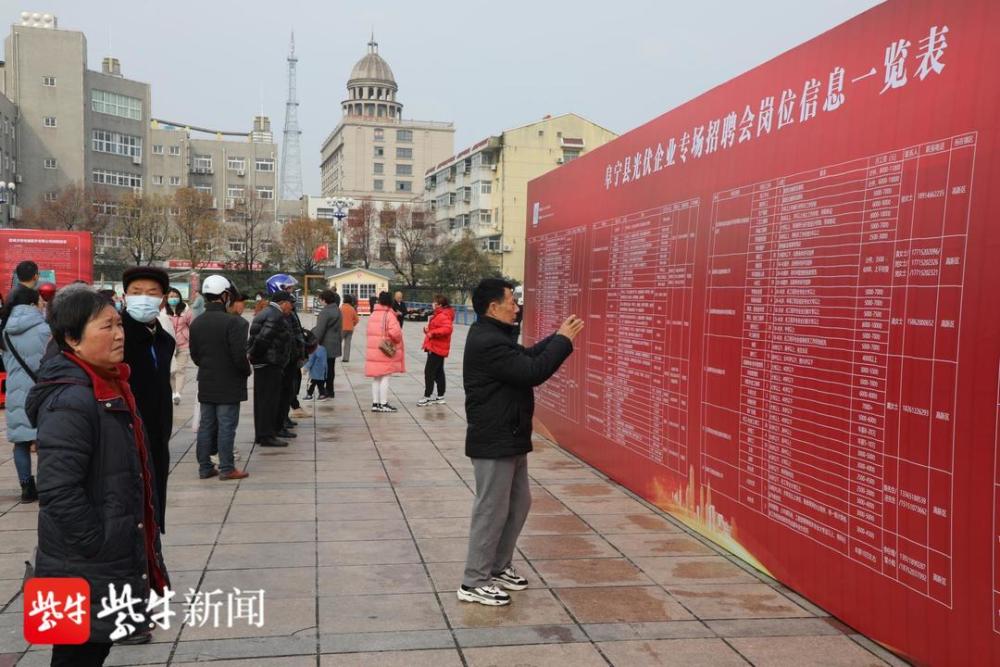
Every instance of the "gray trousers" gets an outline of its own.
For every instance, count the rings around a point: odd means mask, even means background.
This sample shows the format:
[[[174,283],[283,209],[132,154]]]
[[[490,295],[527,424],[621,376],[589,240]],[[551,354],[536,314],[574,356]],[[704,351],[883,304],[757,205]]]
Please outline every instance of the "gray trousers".
[[[496,459],[472,458],[476,483],[476,494],[471,519],[468,555],[462,584],[471,587],[492,585],[492,575],[502,571],[511,565],[518,538],[529,512],[531,501],[526,454]]]
[[[343,362],[349,362],[351,354],[351,345],[353,334],[353,330],[351,331],[342,331],[341,337],[342,339],[342,358]]]

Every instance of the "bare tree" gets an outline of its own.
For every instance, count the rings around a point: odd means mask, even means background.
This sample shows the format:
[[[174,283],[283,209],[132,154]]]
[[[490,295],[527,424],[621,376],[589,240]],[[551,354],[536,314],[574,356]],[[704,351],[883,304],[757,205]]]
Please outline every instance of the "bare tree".
[[[364,197],[357,206],[349,211],[347,221],[347,256],[351,261],[358,262],[366,268],[370,268],[377,255],[378,248],[376,246],[378,212],[373,200]]]
[[[438,234],[436,225],[427,223],[429,215],[421,208],[415,208],[402,203],[394,212],[382,211],[379,229],[382,244],[391,250],[384,257],[403,278],[407,287],[416,287],[427,266],[436,259],[439,252]]]
[[[232,209],[226,216],[227,220],[226,230],[229,238],[238,241],[240,250],[235,253],[237,268],[244,273],[245,281],[249,284],[257,268],[266,258],[272,242],[274,227],[273,200],[263,200],[251,189],[244,197],[236,200]]]
[[[305,274],[316,273],[321,263],[314,259],[314,253],[318,246],[331,242],[332,228],[328,221],[300,217],[286,222],[282,232],[282,238],[284,249],[285,259],[295,271]]]
[[[36,206],[26,209],[22,218],[24,226],[29,228],[77,231],[88,231],[99,234],[111,221],[111,217],[106,211],[109,197],[105,191],[76,183],[71,183],[60,189],[53,200],[39,202]]]
[[[123,239],[126,257],[137,265],[149,265],[165,257],[167,248],[169,225],[168,215],[170,200],[162,195],[143,195],[129,191],[117,203],[117,215],[113,224],[114,232]]]
[[[175,250],[178,256],[190,262],[192,270],[197,270],[202,263],[211,259],[213,251],[222,234],[222,224],[216,211],[210,194],[187,187],[174,192],[173,205],[176,210],[174,221]]]
[[[481,251],[476,240],[467,232],[461,240],[450,245],[435,265],[431,277],[435,285],[460,293],[461,302],[465,302],[478,282],[484,278],[501,276],[500,271],[487,255]]]

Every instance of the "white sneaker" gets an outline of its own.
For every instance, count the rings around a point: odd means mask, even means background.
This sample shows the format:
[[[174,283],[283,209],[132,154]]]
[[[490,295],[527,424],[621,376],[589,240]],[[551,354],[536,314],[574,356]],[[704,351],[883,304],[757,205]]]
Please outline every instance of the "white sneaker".
[[[433,402],[437,404],[446,404],[446,401],[444,396],[439,396],[435,398],[434,397]]]
[[[417,401],[416,406],[423,407],[435,402],[435,399],[428,397],[423,397]]]
[[[508,567],[503,571],[492,576],[492,579],[495,584],[508,590],[519,591],[526,589],[528,585],[527,579],[517,573],[513,567]]]
[[[495,586],[491,585],[473,588],[468,587],[463,584],[457,591],[457,596],[460,601],[467,602],[473,602],[489,606],[502,606],[510,604],[511,600],[509,595]]]

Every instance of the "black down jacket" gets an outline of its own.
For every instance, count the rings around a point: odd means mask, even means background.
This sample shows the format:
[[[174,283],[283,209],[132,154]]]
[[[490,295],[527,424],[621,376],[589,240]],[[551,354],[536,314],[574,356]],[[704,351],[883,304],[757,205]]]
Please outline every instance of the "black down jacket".
[[[161,531],[165,532],[165,512],[170,459],[169,444],[173,427],[173,414],[172,391],[170,383],[170,368],[176,345],[173,337],[154,319],[152,328],[135,320],[124,311],[121,316],[125,333],[124,360],[131,369],[130,385],[148,435],[147,444],[157,478],[156,488],[159,504],[157,521]]]
[[[227,313],[223,303],[207,301],[205,312],[193,321],[190,327],[189,349],[191,357],[198,368],[198,400],[203,403],[220,404],[236,404],[247,400],[247,378],[253,373],[246,355],[249,322],[239,316]]]
[[[262,311],[255,316],[249,330],[248,355],[252,365],[271,365],[284,369],[292,358],[293,349],[292,330],[285,320],[285,316],[279,308],[272,304],[268,304]]]
[[[532,421],[534,408],[533,389],[550,378],[574,350],[569,338],[555,334],[526,349],[515,342],[515,327],[485,316],[471,326],[466,340],[463,363],[463,375],[467,421],[466,455],[473,458],[498,458],[531,452]]]
[[[144,528],[145,491],[131,413],[123,397],[107,395],[98,401],[92,379],[81,367],[61,354],[46,361],[40,369],[39,380],[29,394],[26,407],[30,420],[37,426],[39,511],[38,518],[38,547],[35,575],[39,577],[80,577],[88,581],[92,590],[91,641],[108,642],[114,627],[114,614],[99,620],[100,598],[109,595],[109,585],[114,583],[118,595],[128,583],[135,598],[147,598],[150,586]],[[158,534],[154,538],[156,560],[163,575],[167,576]],[[148,453],[146,467],[155,475]]]

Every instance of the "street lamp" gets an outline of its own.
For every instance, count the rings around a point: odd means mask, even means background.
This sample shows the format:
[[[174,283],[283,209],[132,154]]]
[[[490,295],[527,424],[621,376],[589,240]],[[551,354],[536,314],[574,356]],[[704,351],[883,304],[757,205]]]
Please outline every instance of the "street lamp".
[[[6,204],[7,211],[6,222],[3,226],[9,226],[11,221],[11,215],[16,187],[15,182],[8,182],[0,181],[0,204]]]
[[[349,210],[355,206],[356,201],[348,197],[336,197],[326,199],[327,206],[332,209],[332,215],[334,219],[334,228],[337,233],[337,245],[336,266],[338,269],[342,268],[342,232],[344,219],[347,218]]]

